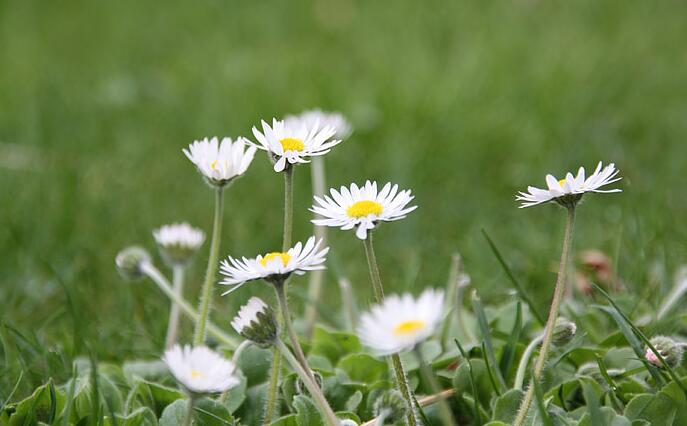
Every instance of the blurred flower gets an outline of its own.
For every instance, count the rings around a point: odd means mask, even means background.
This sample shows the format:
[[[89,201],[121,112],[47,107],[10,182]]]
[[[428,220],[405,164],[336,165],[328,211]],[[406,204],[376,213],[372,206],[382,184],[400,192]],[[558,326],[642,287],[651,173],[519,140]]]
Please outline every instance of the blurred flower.
[[[339,227],[343,230],[348,230],[356,227],[356,236],[363,240],[367,238],[367,231],[373,229],[380,221],[393,221],[403,219],[409,213],[415,210],[418,206],[406,207],[414,198],[410,190],[398,191],[398,185],[387,184],[378,192],[376,182],[367,181],[364,186],[359,188],[354,182],[349,188],[342,186],[339,191],[332,188],[330,191],[332,198],[325,194],[322,198],[315,196],[316,204],[309,210],[320,215],[323,219],[313,219],[312,222],[317,225]]]
[[[557,346],[563,346],[569,343],[574,337],[577,331],[577,327],[575,323],[571,321],[564,317],[560,317],[556,319],[556,320],[553,332],[552,339],[552,343]]]
[[[575,274],[577,288],[582,294],[589,295],[592,291],[591,283],[593,282],[598,284],[613,291],[617,291],[622,287],[622,283],[615,273],[612,259],[600,250],[594,249],[582,251],[580,257],[580,261]]]
[[[617,177],[618,171],[612,163],[602,169],[602,162],[599,162],[596,169],[592,175],[585,179],[585,170],[583,166],[579,168],[577,176],[573,176],[569,171],[565,178],[559,180],[550,174],[546,176],[547,189],[542,189],[530,186],[528,188],[528,193],[520,192],[516,199],[523,202],[520,206],[520,208],[528,207],[551,201],[554,201],[566,207],[574,206],[582,197],[583,194],[589,192],[609,193],[622,191],[620,189],[600,190],[600,187],[619,181],[621,178]]]
[[[219,284],[233,286],[230,290],[226,291],[223,295],[230,293],[246,282],[261,279],[271,282],[283,281],[292,273],[302,275],[307,271],[325,269],[324,264],[329,247],[321,248],[322,240],[315,242],[315,237],[310,237],[304,246],[300,241],[286,252],[271,252],[263,256],[259,255],[255,258],[248,259],[244,257],[240,260],[230,256],[220,264],[220,273],[226,277]]]
[[[246,305],[242,306],[236,316],[231,323],[232,327],[243,337],[263,347],[271,346],[277,337],[277,324],[272,309],[260,299],[256,297],[251,297]]]
[[[244,173],[252,162],[256,149],[255,147],[247,147],[246,139],[241,137],[234,141],[229,138],[223,138],[220,144],[216,136],[211,139],[205,138],[199,141],[194,141],[188,148],[182,150],[188,159],[195,164],[198,170],[212,186],[223,186]]]
[[[378,356],[389,355],[411,349],[432,335],[441,322],[443,315],[443,291],[431,289],[426,289],[416,301],[410,294],[388,296],[381,304],[373,306],[370,311],[362,315],[357,331],[362,343],[371,348]]]
[[[151,255],[144,249],[137,246],[132,246],[120,251],[116,257],[115,262],[120,275],[127,280],[137,280],[143,278],[144,274],[141,268],[142,263],[151,263]]]
[[[383,424],[395,424],[402,421],[408,411],[408,407],[400,392],[394,388],[383,393],[374,403],[374,413],[376,417],[383,418]]]
[[[350,123],[341,113],[335,112],[326,112],[319,109],[314,109],[305,111],[298,115],[287,115],[284,119],[285,125],[290,128],[299,128],[303,126],[307,128],[313,128],[319,126],[325,128],[329,127],[335,129],[334,137],[338,139],[345,139],[352,133],[352,127]]]
[[[279,120],[273,119],[272,127],[263,120],[262,125],[262,132],[253,126],[253,133],[259,144],[254,144],[248,141],[256,147],[266,151],[270,154],[274,162],[274,171],[279,172],[283,171],[288,167],[297,163],[308,163],[307,157],[320,156],[329,152],[333,146],[339,144],[342,140],[332,140],[337,130],[332,127],[323,127],[316,123],[310,127],[302,123],[296,127],[292,127]]]
[[[202,394],[223,392],[239,384],[239,379],[234,375],[236,368],[234,364],[219,354],[204,346],[193,347],[175,345],[174,347],[166,351],[163,358],[173,376],[185,389],[194,394]]]
[[[185,222],[175,224],[165,225],[153,231],[153,235],[156,242],[164,259],[170,266],[186,264],[202,245],[205,239],[205,235],[202,230],[195,228]]]
[[[676,368],[681,363],[683,355],[683,346],[667,336],[656,336],[651,339],[651,343],[656,349],[671,368]],[[664,367],[660,360],[650,348],[646,349],[645,357],[649,362],[659,367]]]

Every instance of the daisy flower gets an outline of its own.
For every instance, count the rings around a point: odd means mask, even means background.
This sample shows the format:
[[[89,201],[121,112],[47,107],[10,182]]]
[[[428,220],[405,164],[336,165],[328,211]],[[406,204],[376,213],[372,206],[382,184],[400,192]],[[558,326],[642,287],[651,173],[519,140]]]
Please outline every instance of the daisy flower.
[[[343,231],[356,228],[356,236],[363,240],[367,238],[367,231],[373,229],[380,221],[393,221],[405,218],[407,214],[415,210],[417,206],[406,207],[414,197],[409,190],[398,191],[398,185],[386,184],[378,191],[376,182],[367,181],[360,189],[355,183],[350,185],[350,189],[342,186],[339,191],[330,188],[331,198],[325,194],[322,198],[315,196],[316,204],[309,210],[323,217],[311,220],[315,225],[340,227]]]
[[[240,380],[234,375],[236,368],[234,364],[219,354],[204,346],[193,347],[175,345],[174,347],[166,351],[163,358],[173,376],[185,389],[194,394],[218,393],[223,392],[239,384]]]
[[[230,293],[246,282],[261,279],[271,282],[277,282],[285,280],[291,274],[303,275],[307,271],[325,269],[324,263],[330,247],[320,248],[322,240],[315,242],[315,237],[310,237],[304,245],[300,241],[286,252],[272,252],[249,259],[244,257],[240,260],[230,256],[220,264],[220,273],[226,277],[219,284],[232,286],[230,290],[226,291],[223,295]]]
[[[183,264],[191,258],[202,245],[205,239],[205,235],[202,230],[195,228],[185,222],[183,223],[177,223],[163,226],[153,231],[154,238],[165,260],[172,265]]]
[[[210,184],[217,186],[223,186],[244,173],[252,162],[256,149],[255,147],[248,147],[245,138],[239,137],[235,142],[228,138],[223,138],[220,144],[216,136],[211,139],[205,138],[199,141],[195,141],[189,145],[188,149],[183,149],[184,153],[190,161],[194,163],[199,171]]]
[[[598,188],[619,181],[621,177],[616,177],[619,172],[612,163],[602,168],[602,162],[599,162],[596,169],[589,177],[585,178],[585,171],[584,167],[580,167],[576,176],[568,172],[564,179],[558,179],[550,174],[546,176],[547,189],[542,189],[530,186],[528,188],[528,192],[520,192],[516,199],[523,202],[519,208],[529,207],[551,201],[554,201],[566,207],[574,206],[581,198],[584,193],[591,192],[605,193],[622,192],[618,189],[602,190]]]
[[[379,356],[390,355],[411,349],[431,336],[440,324],[443,316],[443,302],[444,296],[442,290],[426,289],[416,301],[410,294],[388,296],[381,304],[373,306],[371,310],[361,316],[360,323],[357,329],[357,333],[362,343],[370,348]]]
[[[274,170],[279,173],[289,166],[298,163],[308,163],[307,157],[321,156],[329,152],[333,146],[339,144],[341,140],[332,140],[337,130],[332,127],[322,127],[316,122],[309,127],[302,122],[293,127],[285,124],[285,122],[274,119],[272,126],[262,120],[262,133],[254,126],[252,130],[255,137],[259,143],[255,147],[267,151],[271,156],[274,162]]]
[[[330,127],[335,129],[334,137],[338,139],[344,139],[350,135],[352,131],[352,127],[350,123],[341,113],[335,112],[326,112],[319,109],[314,109],[305,111],[298,115],[287,115],[284,119],[285,125],[291,128],[298,128],[304,125],[308,128],[316,127],[318,124],[322,127]]]
[[[232,327],[242,336],[262,346],[268,346],[274,343],[277,336],[277,327],[273,311],[265,302],[256,297],[251,297],[246,305],[242,306],[236,316],[231,322]]]

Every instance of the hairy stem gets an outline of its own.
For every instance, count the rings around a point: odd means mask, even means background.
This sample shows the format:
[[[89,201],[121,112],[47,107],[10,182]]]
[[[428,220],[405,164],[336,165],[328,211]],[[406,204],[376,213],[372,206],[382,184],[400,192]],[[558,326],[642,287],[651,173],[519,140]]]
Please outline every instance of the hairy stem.
[[[215,206],[212,236],[208,261],[204,283],[201,292],[201,296],[199,304],[199,317],[196,323],[193,344],[196,346],[203,345],[206,337],[206,328],[212,304],[213,294],[213,286],[216,276],[219,257],[220,238],[222,224],[223,202],[223,188],[218,186],[215,190]]]
[[[284,172],[284,215],[283,238],[282,251],[285,252],[291,247],[292,239],[293,208],[293,183],[294,165],[289,165]]]
[[[184,419],[182,423],[183,426],[191,426],[192,422],[193,413],[195,400],[193,396],[190,396],[188,402],[188,407],[185,414]]]
[[[442,389],[429,364],[425,362],[425,361],[418,344],[413,351],[418,361],[422,375],[430,386],[433,394],[438,394],[444,389]],[[442,420],[443,426],[453,426],[457,425],[456,421],[446,400],[442,399],[438,401],[439,414]]]
[[[305,310],[305,334],[306,338],[311,339],[317,317],[317,307],[320,297],[322,284],[325,272],[324,270],[316,270],[310,272],[308,291],[308,303]],[[313,195],[321,196],[325,193],[326,183],[325,166],[323,157],[314,157],[311,163],[311,175]],[[324,245],[326,245],[327,230],[327,226],[314,226],[314,234],[317,240],[322,240]],[[320,217],[316,213],[315,218]]]
[[[165,348],[169,349],[177,342],[177,338],[180,315],[180,308],[177,303],[172,302],[170,310],[167,333],[166,332]],[[180,265],[173,265],[173,290],[179,297],[183,297],[184,275],[184,267]]]
[[[514,388],[517,389],[522,390],[524,379],[529,362],[530,357],[536,348],[541,342],[543,338],[543,334],[534,338],[529,344],[521,357],[520,361],[515,378],[514,384]]]
[[[284,325],[294,350],[295,356],[298,361],[312,380],[314,380],[311,370],[308,364],[292,325],[291,318],[286,295],[285,287],[285,283],[281,282],[274,285],[276,292],[280,310],[282,312]]]
[[[575,206],[569,206],[567,212],[568,212],[561,256],[556,284],[549,314],[542,339],[542,345],[534,366],[533,373],[533,380],[539,380],[546,363],[547,356],[550,348],[554,329],[559,310],[561,299],[565,292],[566,276],[566,271],[572,239],[575,215]],[[534,394],[534,386],[531,382],[519,409],[518,414],[513,424],[515,426],[521,426],[524,422],[527,416]]]

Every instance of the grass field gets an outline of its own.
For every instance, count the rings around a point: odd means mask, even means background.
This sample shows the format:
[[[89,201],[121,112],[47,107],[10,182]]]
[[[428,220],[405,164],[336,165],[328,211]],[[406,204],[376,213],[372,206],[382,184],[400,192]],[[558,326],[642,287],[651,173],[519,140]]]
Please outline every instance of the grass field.
[[[169,302],[148,282],[124,283],[116,273],[113,258],[120,249],[136,242],[154,251],[151,229],[168,222],[186,220],[209,231],[212,217],[212,195],[180,149],[203,136],[247,136],[258,121],[316,107],[344,112],[356,127],[353,136],[326,156],[329,184],[338,186],[367,179],[396,182],[414,192],[419,209],[403,222],[383,226],[377,235],[377,249],[386,286],[398,291],[444,285],[451,253],[460,251],[474,284],[488,301],[506,297],[510,289],[480,230],[490,233],[519,278],[544,307],[551,293],[565,215],[550,206],[525,211],[517,209],[514,194],[528,185],[543,185],[543,175],[614,161],[621,171],[623,194],[589,198],[579,212],[575,248],[601,248],[615,259],[620,276],[631,290],[644,289],[651,271],[664,270],[663,291],[670,285],[670,273],[687,258],[687,199],[684,188],[687,124],[687,4],[681,1],[608,1],[552,2],[525,0],[510,2],[366,2],[355,0],[145,2],[128,0],[52,2],[0,0],[0,318],[3,361],[0,365],[0,400],[23,369],[22,395],[52,375],[63,382],[70,374],[71,357],[93,351],[101,361],[160,356]],[[280,246],[283,182],[261,155],[228,193],[221,254],[252,255]],[[347,275],[354,283],[359,301],[372,299],[361,245],[349,232],[331,231],[332,252],[324,302],[335,307],[339,299],[336,276]],[[307,208],[311,205],[309,169],[301,167],[296,174],[295,240],[304,240],[312,233]],[[258,283],[220,300],[212,318],[223,327],[251,292],[270,293]],[[188,297],[199,289],[203,262],[198,261]],[[307,280],[299,279],[293,287],[305,289]]]

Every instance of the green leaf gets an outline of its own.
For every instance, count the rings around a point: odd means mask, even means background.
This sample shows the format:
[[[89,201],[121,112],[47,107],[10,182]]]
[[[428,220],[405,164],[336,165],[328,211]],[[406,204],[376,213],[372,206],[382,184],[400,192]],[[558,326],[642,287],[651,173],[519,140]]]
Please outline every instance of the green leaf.
[[[518,389],[511,389],[496,399],[493,412],[492,420],[497,421],[501,421],[507,423],[513,422],[517,414],[524,393]]]
[[[158,425],[157,418],[153,412],[147,407],[140,407],[126,416],[117,415],[116,425],[121,426],[154,426]],[[109,417],[105,417],[103,424],[105,426],[114,426],[115,422]]]
[[[296,410],[297,417],[296,418],[298,426],[324,426],[322,418],[315,405],[311,399],[303,395],[299,395],[293,398],[293,404]]]
[[[597,407],[599,412],[593,417],[590,411],[581,418],[578,426],[632,426],[633,423],[625,417],[617,414],[611,407]]]
[[[273,350],[260,348],[256,346],[252,345],[245,348],[240,357],[237,363],[238,368],[242,371],[245,376],[247,387],[250,387],[267,382],[271,366],[273,355]]]
[[[497,365],[492,342],[489,324],[480,299],[476,291],[473,291],[472,296],[472,304],[477,318],[480,331],[486,350],[486,357],[489,366],[495,366]],[[498,393],[503,393],[506,389],[505,382],[499,370],[493,370],[489,369],[491,375],[492,371],[498,383]]]
[[[363,383],[370,383],[384,379],[387,375],[388,371],[388,364],[366,354],[349,354],[339,360],[337,367],[346,373],[351,380]]]
[[[222,402],[227,409],[230,413],[234,413],[244,402],[246,397],[247,381],[244,375],[241,370],[237,369],[235,375],[240,381],[239,385],[232,388],[224,395]]]
[[[168,405],[164,410],[160,418],[159,425],[162,426],[176,426],[181,425],[184,419],[187,412],[188,406],[188,400],[179,399]]]
[[[133,386],[140,380],[156,381],[169,375],[169,371],[166,365],[163,361],[158,359],[159,360],[134,360],[125,362],[122,367],[122,371],[124,376],[130,385]]]
[[[362,401],[363,397],[363,396],[362,392],[358,390],[349,398],[345,405],[345,410],[351,412],[355,412]]]
[[[509,377],[511,371],[515,360],[517,350],[517,346],[522,328],[522,315],[520,302],[518,300],[516,307],[516,314],[513,326],[507,342],[503,349],[499,365],[499,367],[503,377]]]
[[[315,329],[312,342],[311,353],[324,356],[335,366],[339,359],[348,354],[359,352],[362,348],[356,335],[349,333],[330,331],[318,325]]]
[[[591,386],[588,382],[588,379],[581,379],[581,381],[584,397],[587,404],[587,414],[589,421],[589,426],[604,426],[605,424],[601,414],[599,401],[599,397]]]
[[[233,425],[233,418],[231,414],[224,405],[210,398],[203,398],[196,401],[194,405],[194,412],[193,416],[196,426],[228,426]]]
[[[9,426],[17,426],[35,424],[38,422],[52,423],[57,415],[64,408],[65,398],[64,394],[55,387],[50,379],[46,384],[39,387],[30,396],[23,400],[6,408],[12,407],[13,411],[9,418]]]
[[[277,419],[270,424],[272,426],[299,426],[299,425],[297,421],[297,415],[295,414],[288,414],[290,415],[283,416]]]

